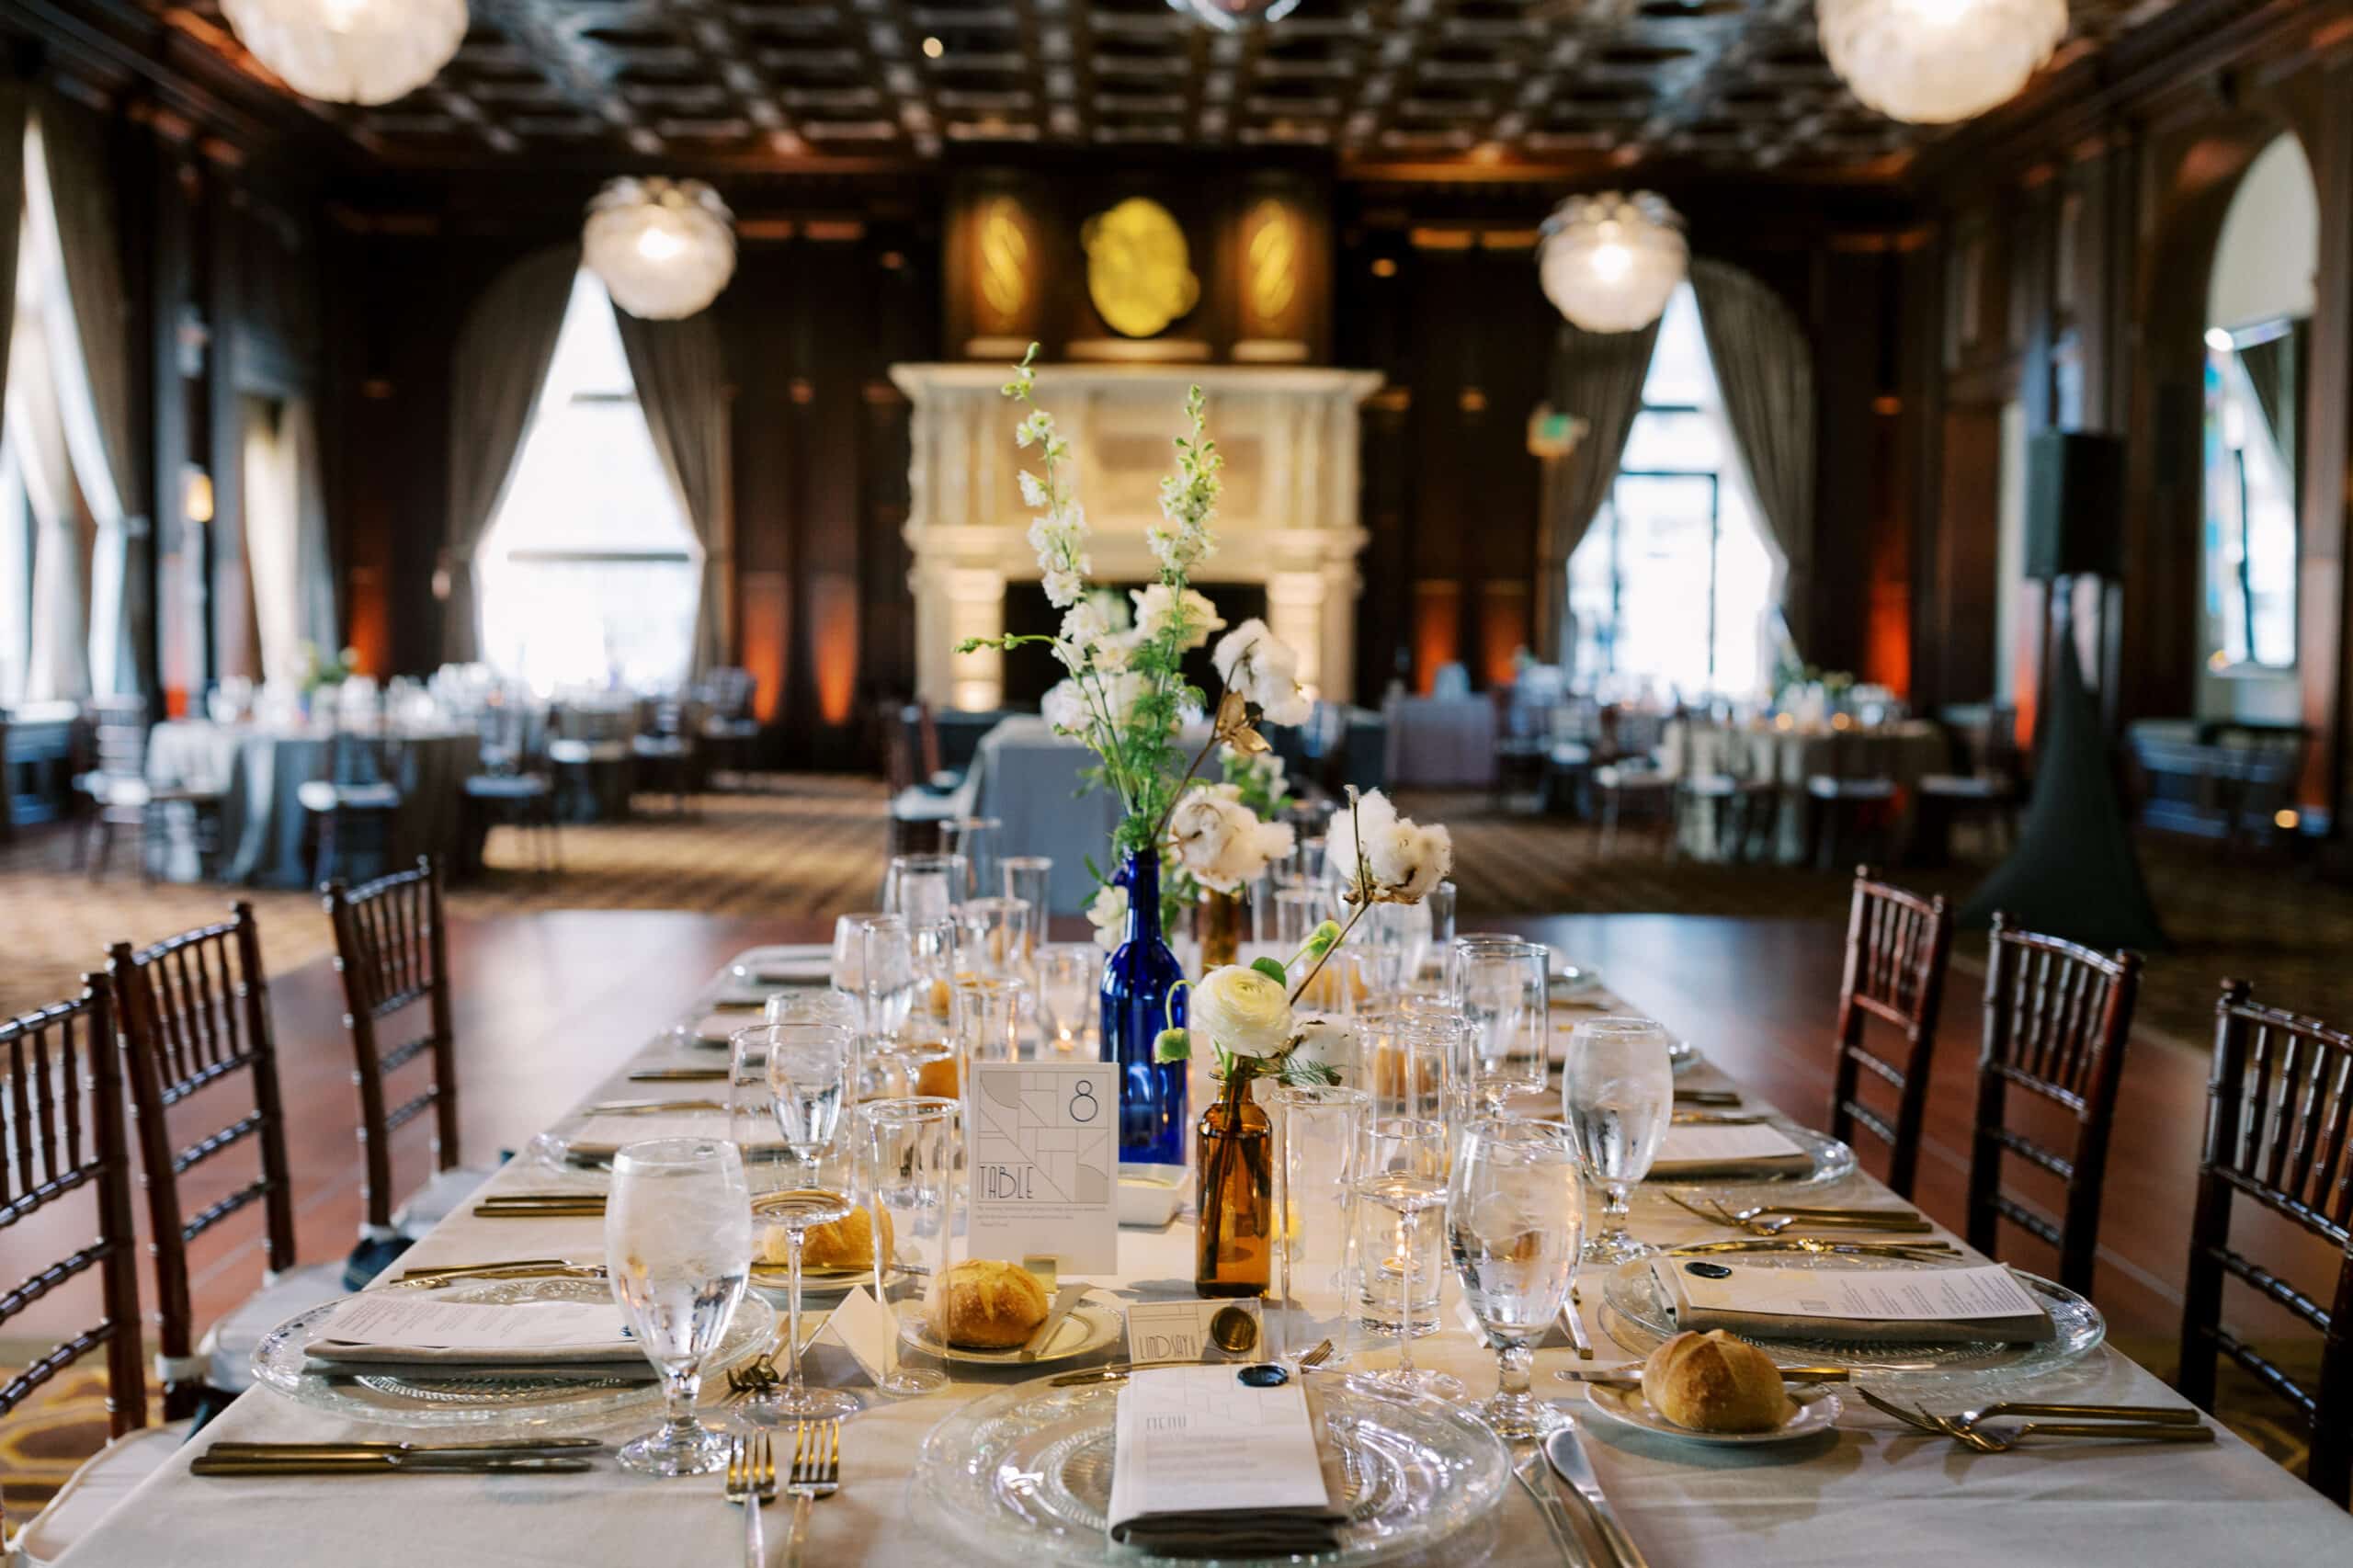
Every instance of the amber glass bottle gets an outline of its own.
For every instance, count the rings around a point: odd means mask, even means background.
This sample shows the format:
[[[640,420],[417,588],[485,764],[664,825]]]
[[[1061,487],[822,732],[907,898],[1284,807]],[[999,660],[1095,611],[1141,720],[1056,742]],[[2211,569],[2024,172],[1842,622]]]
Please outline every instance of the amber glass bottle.
[[[1273,1226],[1271,1123],[1265,1111],[1250,1100],[1247,1080],[1236,1074],[1201,1114],[1197,1127],[1200,1186],[1195,1287],[1201,1297],[1263,1296],[1269,1285]]]

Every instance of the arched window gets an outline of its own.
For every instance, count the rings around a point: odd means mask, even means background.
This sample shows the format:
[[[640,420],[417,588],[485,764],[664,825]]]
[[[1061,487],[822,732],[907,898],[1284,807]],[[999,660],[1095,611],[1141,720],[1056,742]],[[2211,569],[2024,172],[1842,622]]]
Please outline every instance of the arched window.
[[[483,657],[494,667],[545,691],[570,685],[620,685],[642,690],[677,685],[688,676],[703,555],[654,445],[606,290],[591,272],[577,274],[542,392],[514,471],[478,556]]]
[[[1711,694],[1747,697],[1768,687],[1779,637],[1774,590],[1778,561],[1762,532],[1704,339],[1694,293],[1688,282],[1675,292],[1664,314],[1635,417],[1610,496],[1569,560],[1569,605],[1576,636],[1568,655],[1578,682],[1633,689],[1646,685],[1689,699]]]

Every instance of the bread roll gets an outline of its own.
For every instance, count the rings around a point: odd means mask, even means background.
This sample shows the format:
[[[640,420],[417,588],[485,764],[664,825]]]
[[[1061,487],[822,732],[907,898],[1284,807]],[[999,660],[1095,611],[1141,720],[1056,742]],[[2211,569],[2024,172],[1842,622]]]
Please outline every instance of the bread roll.
[[[1677,1335],[1654,1350],[1644,1363],[1641,1379],[1643,1396],[1656,1413],[1674,1424],[1702,1432],[1749,1433],[1772,1430],[1783,1425],[1792,1410],[1779,1369],[1765,1353],[1746,1342],[1719,1330],[1703,1334],[1688,1332]]]
[[[862,1205],[839,1221],[813,1227],[806,1233],[803,1244],[803,1267],[835,1268],[871,1268],[875,1260],[871,1210]],[[888,1210],[881,1214],[881,1234],[885,1260],[892,1256],[895,1237]]]
[[[918,1096],[955,1098],[961,1094],[959,1066],[955,1056],[945,1056],[921,1063],[914,1082],[914,1093]]]
[[[1028,1270],[1010,1263],[975,1258],[956,1264],[942,1276],[930,1303],[931,1324],[937,1336],[947,1344],[975,1348],[1007,1348],[1022,1346],[1048,1316],[1051,1302],[1043,1288]]]

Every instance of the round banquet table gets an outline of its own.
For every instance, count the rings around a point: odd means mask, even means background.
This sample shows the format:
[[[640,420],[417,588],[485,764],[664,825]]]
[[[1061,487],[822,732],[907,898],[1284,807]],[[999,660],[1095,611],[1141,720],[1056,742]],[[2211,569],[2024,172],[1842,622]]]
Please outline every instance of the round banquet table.
[[[177,719],[158,724],[150,736],[146,770],[151,785],[223,790],[219,880],[236,884],[300,889],[310,885],[304,845],[306,814],[296,795],[301,784],[328,776],[334,731],[321,726],[294,729]],[[465,844],[464,781],[480,767],[480,738],[472,730],[396,730],[388,747],[391,772],[404,797],[392,823],[385,869],[404,865],[426,852],[452,865],[466,863]],[[165,874],[178,880],[196,880],[195,846],[174,836],[165,858]]]
[[[1662,767],[1677,778],[1719,773],[1768,781],[1778,786],[1778,803],[1768,841],[1771,859],[1782,864],[1801,864],[1807,852],[1807,778],[1833,772],[1842,762],[1848,778],[1889,778],[1904,791],[1906,820],[1899,824],[1894,840],[1899,846],[1909,837],[1909,803],[1919,778],[1949,768],[1949,748],[1943,733],[1933,724],[1920,720],[1838,732],[1826,728],[1780,728],[1772,724],[1726,723],[1688,717],[1669,724],[1662,746]],[[1689,812],[1681,826],[1681,850],[1698,859],[1725,858],[1713,838],[1713,819],[1709,812]]]
[[[2353,1556],[2353,1520],[2227,1430],[2211,1446],[2055,1445],[2043,1453],[1979,1455],[1921,1437],[1852,1400],[1832,1433],[1783,1448],[1732,1453],[1694,1449],[1583,1421],[1586,1452],[1619,1515],[1654,1568],[1873,1568],[1911,1560],[2009,1565],[2202,1564],[2255,1560],[2320,1564]],[[179,1568],[240,1568],[256,1559],[365,1568],[740,1562],[742,1523],[713,1476],[666,1482],[619,1471],[608,1457],[584,1475],[194,1478],[188,1462],[212,1440],[343,1442],[423,1437],[415,1428],[368,1426],[257,1389],[244,1395],[60,1560],[64,1568],[168,1562]],[[915,1399],[874,1402],[842,1428],[841,1490],[813,1511],[807,1562],[813,1565],[1042,1564],[1043,1554],[1008,1554],[968,1523],[927,1519],[913,1475],[924,1436],[960,1404],[1024,1374],[958,1365],[947,1388]],[[576,995],[552,998],[570,1093],[585,1101],[645,1095],[628,1070],[713,1062],[666,1033],[641,1044],[595,1036],[620,999],[670,983],[659,928],[627,915],[636,963],[611,962]],[[462,1207],[392,1267],[551,1256],[594,1262],[604,1257],[601,1219],[485,1219]],[[1564,1561],[1527,1494],[1506,1486],[1493,1512],[1415,1562],[1549,1568]],[[1100,1293],[1122,1301],[1189,1300],[1193,1229],[1185,1215],[1163,1230],[1121,1230],[1117,1273],[1096,1279]],[[2174,1392],[2114,1348],[2103,1347],[2034,1388],[2050,1398],[2177,1405]],[[1415,1363],[1453,1372],[1479,1400],[1495,1388],[1495,1358],[1466,1327],[1449,1270],[1438,1330],[1415,1346]],[[1645,1192],[1635,1203],[1636,1233],[1665,1244],[1722,1234]],[[1534,1358],[1537,1392],[1580,1412],[1584,1392],[1552,1374],[1577,1362],[1566,1348],[1544,1347]],[[1584,1318],[1605,1367],[1631,1358],[1598,1311],[1599,1271],[1584,1270]],[[809,1363],[815,1381],[863,1390],[863,1380],[837,1346],[820,1342]],[[521,928],[597,949],[597,926],[575,912]],[[517,1158],[494,1178],[494,1191],[545,1190],[556,1178]],[[1814,1199],[1843,1204],[1890,1200],[1887,1188],[1859,1173]],[[1643,986],[1607,943],[1590,955],[1626,984],[1622,1006],[1644,1006]],[[613,1439],[634,1436],[654,1423],[650,1409],[592,1429]],[[722,994],[724,970],[680,1011],[695,1019]],[[1377,1344],[1356,1346],[1356,1367],[1380,1367],[1392,1357]],[[771,1562],[790,1513],[779,1506],[767,1516]],[[495,1085],[517,1040],[480,1065]],[[707,1394],[704,1418],[723,1420],[723,1385]],[[1730,1085],[1706,1064],[1682,1084]],[[802,922],[790,939],[822,941],[822,926]],[[1579,1505],[1538,1471],[1575,1517]]]

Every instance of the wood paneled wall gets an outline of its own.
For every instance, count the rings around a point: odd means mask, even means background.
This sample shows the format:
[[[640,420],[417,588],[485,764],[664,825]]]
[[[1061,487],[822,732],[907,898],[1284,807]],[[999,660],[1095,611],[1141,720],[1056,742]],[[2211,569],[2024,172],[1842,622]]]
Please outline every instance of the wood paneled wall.
[[[2078,607],[2097,618],[2093,671],[2109,722],[2191,713],[2199,665],[2203,347],[2207,284],[2223,214],[2249,162],[2279,132],[2295,133],[2313,171],[2323,220],[2317,305],[2303,424],[2309,433],[2301,518],[2300,668],[2304,722],[2319,738],[2302,795],[2314,824],[2327,822],[2347,790],[2348,642],[2344,633],[2353,434],[2353,24],[2341,4],[2186,0],[2101,57],[2053,74],[2012,105],[1961,131],[1925,157],[1917,173],[1935,221],[1935,287],[1920,292],[1905,348],[1941,414],[1922,426],[1920,572],[1914,588],[1918,694],[1927,702],[1982,700],[1993,691],[1997,496],[1990,472],[2001,405],[2015,399],[2029,432],[2076,428],[2121,434],[2128,440],[2127,574],[2119,590]],[[2023,660],[2014,695],[2030,696],[2037,680],[2043,594],[2032,584],[2018,590]]]

